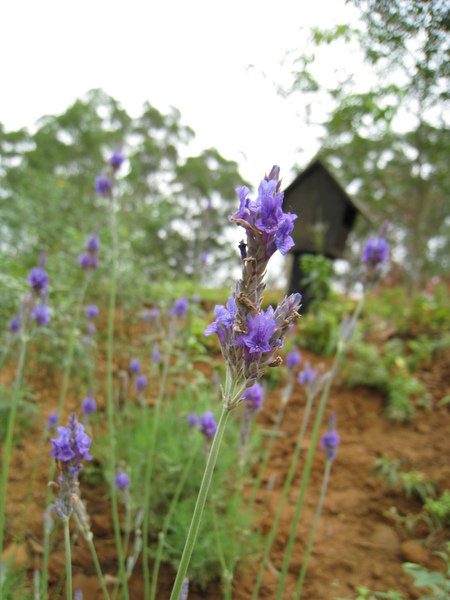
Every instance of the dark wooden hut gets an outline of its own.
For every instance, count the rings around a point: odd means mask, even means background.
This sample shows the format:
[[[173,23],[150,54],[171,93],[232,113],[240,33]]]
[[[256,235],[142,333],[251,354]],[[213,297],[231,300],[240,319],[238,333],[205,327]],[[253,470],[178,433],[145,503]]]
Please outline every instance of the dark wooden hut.
[[[309,302],[308,291],[302,283],[302,275],[300,267],[300,257],[304,254],[322,254],[331,259],[343,258],[347,239],[359,212],[368,218],[363,209],[346,192],[331,174],[320,160],[315,160],[285,189],[283,207],[285,212],[289,211],[298,215],[292,235],[295,245],[290,252],[293,257],[293,263],[289,283],[290,293],[299,292],[303,294],[303,310],[307,309]]]

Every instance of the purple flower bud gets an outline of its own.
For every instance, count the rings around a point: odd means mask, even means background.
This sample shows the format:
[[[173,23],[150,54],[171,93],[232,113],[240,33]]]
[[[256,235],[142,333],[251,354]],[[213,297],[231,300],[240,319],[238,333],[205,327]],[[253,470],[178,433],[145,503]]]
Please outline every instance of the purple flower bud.
[[[57,412],[53,412],[55,413],[50,414],[47,419],[47,426],[49,431],[53,432],[54,429],[59,420],[59,417]]]
[[[302,361],[302,356],[298,349],[293,349],[286,357],[286,362],[285,360],[286,365],[288,368],[293,369],[300,365]]]
[[[175,301],[173,306],[168,312],[169,316],[174,316],[180,318],[185,318],[189,305],[189,300],[185,297],[182,298]]]
[[[96,328],[94,324],[93,323],[89,323],[88,328],[88,334],[90,335],[94,335],[96,332]]]
[[[147,381],[147,377],[144,375],[140,375],[136,380],[135,384],[135,388],[138,393],[139,393],[143,392],[148,383]]]
[[[129,476],[120,469],[118,469],[117,472],[114,483],[116,489],[124,491],[126,489],[127,489],[130,484],[130,480]]]
[[[160,353],[156,344],[155,344],[150,359],[156,364],[160,364],[162,358]]]
[[[276,328],[276,324],[273,318],[273,310],[271,306],[265,313],[263,310],[258,314],[254,316],[249,315],[247,318],[247,326],[248,332],[245,334],[238,335],[233,345],[240,345],[245,347],[248,353],[258,355],[262,353],[271,352],[273,348],[270,344],[270,340]]]
[[[99,313],[99,309],[98,308],[95,304],[92,304],[87,306],[85,310],[85,314],[87,318],[92,319],[97,317]]]
[[[87,249],[90,254],[94,254],[97,253],[100,248],[100,240],[98,236],[99,235],[93,235],[88,237],[87,241],[86,246]]]
[[[208,257],[208,253],[206,252],[202,252],[200,255],[200,261],[202,265],[205,265],[207,263]]]
[[[117,171],[121,166],[125,160],[125,158],[124,154],[120,151],[115,151],[108,161],[114,171]]]
[[[251,407],[252,411],[255,412],[262,409],[262,405],[264,401],[264,391],[262,385],[257,381],[253,386],[247,389],[242,396],[247,405]]]
[[[90,446],[92,442],[88,435],[85,433],[84,428],[77,420],[74,414],[69,418],[68,427],[58,427],[58,437],[56,440],[52,439],[51,442],[52,446],[51,455],[58,460],[62,462],[68,462],[73,461],[75,467],[84,459],[89,460],[93,459],[88,453]]]
[[[382,237],[376,239],[372,237],[369,239],[364,247],[361,257],[361,262],[365,263],[373,267],[377,267],[380,264],[388,261],[390,255],[388,242]]]
[[[188,415],[187,420],[188,424],[192,427],[196,426],[199,422],[197,415],[195,412],[193,412]]]
[[[320,446],[325,452],[328,460],[333,460],[335,457],[337,448],[340,442],[340,437],[335,428],[335,424],[336,418],[334,413],[330,416],[328,432],[324,434],[321,441]]]
[[[31,271],[27,281],[32,288],[34,292],[38,295],[47,288],[49,284],[48,275],[44,269],[40,267],[34,267]]]
[[[20,317],[16,317],[12,319],[9,324],[9,328],[11,332],[16,333],[20,330]]]
[[[40,304],[35,307],[32,311],[30,315],[32,319],[36,320],[36,323],[40,326],[46,326],[50,321],[50,311],[48,307],[44,304]]]
[[[313,371],[311,367],[309,362],[306,362],[304,368],[300,373],[298,378],[298,382],[303,385],[305,385],[309,383],[311,383],[315,380],[317,375],[315,371]]]
[[[102,195],[106,197],[112,189],[112,182],[106,175],[102,174],[95,178],[95,189],[97,194]]]
[[[130,374],[135,375],[140,373],[141,371],[141,364],[139,360],[135,358],[130,361],[129,366],[129,370]]]
[[[199,424],[199,428],[201,432],[206,438],[213,439],[215,435],[217,428],[217,424],[214,418],[213,413],[208,411],[203,415],[200,418]]]
[[[84,415],[88,415],[93,414],[95,413],[97,409],[95,399],[92,397],[86,397],[82,402],[82,412]]]

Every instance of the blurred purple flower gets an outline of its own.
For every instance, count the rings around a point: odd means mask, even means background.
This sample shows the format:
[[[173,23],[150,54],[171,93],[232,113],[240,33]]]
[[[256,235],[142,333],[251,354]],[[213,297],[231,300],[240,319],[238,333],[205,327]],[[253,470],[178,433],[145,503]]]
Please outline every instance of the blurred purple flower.
[[[217,428],[217,424],[214,418],[213,413],[208,411],[200,417],[199,424],[199,428],[201,432],[206,438],[213,439],[215,435]]]
[[[168,315],[180,318],[185,318],[189,305],[188,298],[184,297],[180,299],[177,299],[174,303],[172,308],[168,310]]]
[[[311,383],[315,380],[317,375],[316,373],[311,367],[309,362],[306,362],[304,367],[302,371],[300,373],[298,378],[298,382],[303,385],[305,385],[309,383]]]
[[[135,384],[135,388],[138,393],[139,393],[143,392],[148,383],[147,378],[145,375],[140,375],[136,380]]]
[[[54,412],[49,415],[47,419],[47,424],[48,430],[53,432],[54,429],[59,420],[58,412]]]
[[[92,304],[87,306],[85,310],[85,314],[87,318],[92,319],[97,317],[99,313],[99,309],[98,308],[95,304]]]
[[[157,346],[157,344],[155,344],[153,350],[153,351],[150,357],[152,361],[156,364],[160,364],[162,358]]]
[[[384,262],[388,261],[390,256],[389,245],[387,241],[382,237],[377,238],[371,237],[367,242],[364,247],[361,257],[361,262],[368,264],[373,267],[375,267]]]
[[[333,460],[336,454],[337,448],[340,442],[340,437],[335,428],[336,418],[334,412],[330,417],[329,423],[328,432],[324,434],[321,441],[320,446],[325,452],[328,460]]]
[[[48,275],[44,269],[40,267],[33,267],[27,280],[27,281],[34,291],[38,296],[47,288],[49,284]]]
[[[94,335],[96,332],[96,327],[93,323],[89,323],[88,328],[88,334],[90,335]]]
[[[286,356],[286,360],[285,362],[287,367],[291,369],[293,369],[300,365],[302,361],[302,356],[299,350],[298,349],[294,349]]]
[[[50,321],[50,311],[48,307],[44,304],[37,305],[32,311],[30,315],[32,319],[34,319],[39,326],[46,326]]]
[[[252,410],[253,413],[259,410],[262,410],[262,406],[264,401],[264,390],[262,386],[258,381],[253,386],[247,389],[242,396],[242,397],[247,404]]]
[[[193,412],[189,414],[187,418],[187,423],[192,427],[196,426],[199,422],[199,420],[197,414],[194,412]]]
[[[101,174],[95,178],[95,187],[96,193],[100,195],[107,196],[112,188],[112,182],[105,174]]]
[[[125,160],[125,157],[123,153],[119,150],[113,153],[108,162],[110,164],[114,171],[117,171],[121,166]]]
[[[20,317],[16,317],[12,319],[9,324],[9,328],[11,332],[16,333],[20,330]]]
[[[95,413],[97,409],[95,399],[92,397],[86,397],[82,402],[82,412],[84,415],[88,415],[93,414]]]
[[[135,358],[130,361],[129,366],[129,370],[130,374],[135,375],[140,373],[141,371],[141,364],[139,360],[140,359]]]
[[[88,237],[86,244],[86,247],[89,253],[94,254],[96,254],[99,250],[101,245],[100,242],[99,236],[95,234],[93,235]]]
[[[120,469],[119,468],[115,477],[114,484],[116,489],[124,491],[126,489],[127,489],[130,484],[130,480],[129,476]]]

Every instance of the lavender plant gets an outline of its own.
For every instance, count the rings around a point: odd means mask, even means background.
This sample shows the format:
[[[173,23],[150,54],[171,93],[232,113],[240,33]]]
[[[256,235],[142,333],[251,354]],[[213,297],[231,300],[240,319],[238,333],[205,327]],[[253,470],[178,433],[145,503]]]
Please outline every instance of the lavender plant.
[[[280,191],[279,168],[275,166],[260,184],[257,198],[254,202],[248,197],[249,189],[245,186],[237,189],[241,208],[228,219],[245,228],[247,241],[240,244],[242,264],[242,276],[226,306],[215,306],[216,321],[205,330],[206,335],[217,333],[226,365],[226,380],[222,390],[222,412],[212,444],[180,565],[170,599],[178,600],[196,539],[229,413],[243,401],[242,396],[246,389],[252,387],[268,367],[275,367],[281,364],[281,359],[275,357],[276,351],[283,345],[284,337],[296,320],[301,300],[300,294],[294,294],[283,300],[276,310],[271,307],[264,311],[262,307],[262,295],[265,287],[264,278],[270,257],[278,250],[284,255],[294,244],[290,235],[296,215],[282,212],[283,195]]]

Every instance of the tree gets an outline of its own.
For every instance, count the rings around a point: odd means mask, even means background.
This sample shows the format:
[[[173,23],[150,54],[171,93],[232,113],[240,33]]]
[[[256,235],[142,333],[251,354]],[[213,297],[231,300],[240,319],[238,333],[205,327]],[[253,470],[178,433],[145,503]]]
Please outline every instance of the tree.
[[[37,122],[35,132],[24,130],[8,132],[0,125],[0,217],[2,240],[0,248],[0,262],[11,267],[19,262],[29,267],[42,250],[63,265],[75,261],[85,239],[97,226],[101,229],[103,247],[108,248],[108,224],[104,198],[94,195],[94,180],[104,166],[109,155],[121,143],[129,162],[129,170],[118,182],[121,201],[120,235],[122,239],[122,260],[126,262],[136,256],[138,267],[153,278],[165,277],[173,273],[193,276],[201,251],[217,253],[220,260],[228,256],[223,230],[235,196],[234,188],[243,184],[236,162],[225,160],[216,149],[207,150],[196,157],[182,158],[179,153],[180,146],[187,146],[194,135],[192,129],[181,124],[181,115],[175,108],[165,115],[146,102],[140,116],[133,120],[114,98],[97,89],[78,100],[61,115],[44,117]],[[210,200],[212,204],[209,217],[215,235],[199,235],[200,223]]]
[[[314,75],[314,56],[302,57],[294,74],[294,83],[288,94],[299,90],[311,95],[326,90],[333,106],[323,123],[322,147],[319,154],[342,182],[348,186],[357,198],[364,202],[380,222],[387,217],[394,227],[394,237],[403,250],[403,260],[410,287],[416,289],[427,275],[448,272],[450,265],[450,222],[448,192],[450,185],[448,159],[450,147],[449,126],[449,100],[450,8],[442,0],[352,0],[361,12],[361,29],[356,29],[344,24],[330,31],[312,30],[312,40],[315,46],[332,45],[339,39],[358,43],[374,76],[374,84],[364,90],[354,76],[342,79],[330,88],[321,84]]]

